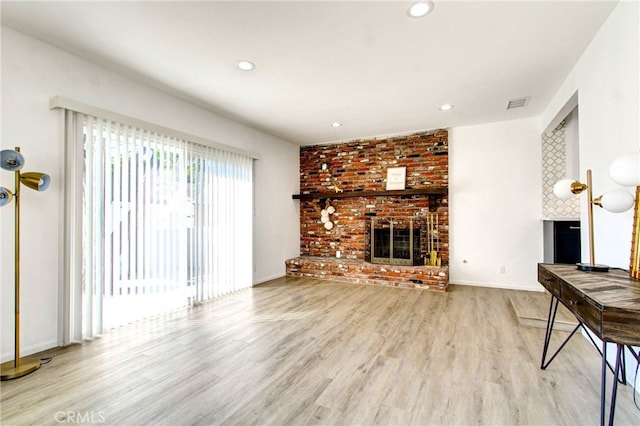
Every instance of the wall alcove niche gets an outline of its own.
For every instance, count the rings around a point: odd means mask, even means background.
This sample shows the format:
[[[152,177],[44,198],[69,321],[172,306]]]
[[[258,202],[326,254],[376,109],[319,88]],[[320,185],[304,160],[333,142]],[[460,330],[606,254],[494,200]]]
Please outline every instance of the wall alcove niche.
[[[553,185],[561,179],[570,178],[580,181],[579,158],[579,112],[577,94],[571,98],[566,107],[570,112],[553,128],[548,130],[542,134],[542,192],[544,261],[548,263],[578,263],[581,259],[580,202],[580,198],[576,197],[566,200],[560,199],[553,194]]]
[[[294,194],[292,198],[300,200],[300,256],[285,262],[287,275],[332,279],[342,281],[400,287],[420,288],[444,291],[448,284],[449,244],[448,219],[448,132],[445,128],[412,134],[326,145],[305,146],[300,148],[300,194]],[[436,245],[421,244],[421,261],[410,265],[374,264],[367,261],[366,228],[373,218],[384,221],[384,219],[426,221],[429,216],[438,214],[437,246],[439,263],[429,261],[429,252]],[[387,169],[406,167],[405,190],[386,190]],[[331,215],[333,228],[326,229],[321,220],[321,211],[328,199],[336,211]]]

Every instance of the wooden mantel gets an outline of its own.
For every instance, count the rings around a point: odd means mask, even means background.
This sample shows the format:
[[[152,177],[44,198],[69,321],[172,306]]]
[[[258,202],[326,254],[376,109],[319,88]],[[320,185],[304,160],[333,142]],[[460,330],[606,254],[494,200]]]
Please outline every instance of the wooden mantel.
[[[333,198],[331,199],[358,197],[397,196],[431,195],[444,195],[448,194],[448,188],[439,188],[425,188],[417,189],[395,190],[365,191],[332,192],[315,192],[299,194],[293,194],[292,199],[308,200]]]

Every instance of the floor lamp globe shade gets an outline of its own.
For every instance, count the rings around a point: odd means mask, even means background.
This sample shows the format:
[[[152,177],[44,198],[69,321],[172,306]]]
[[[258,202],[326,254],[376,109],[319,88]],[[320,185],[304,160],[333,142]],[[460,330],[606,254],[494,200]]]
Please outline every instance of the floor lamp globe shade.
[[[640,186],[640,152],[629,154],[619,157],[610,164],[609,173],[613,181],[624,186]]]
[[[622,190],[614,190],[602,195],[601,200],[602,207],[609,212],[618,213],[624,212],[630,209],[634,204],[634,196],[630,193],[626,191]]]
[[[572,191],[572,185],[575,181],[572,179],[562,179],[554,184],[553,191],[554,195],[558,198],[563,200],[567,200],[571,198],[575,195]]]
[[[14,171],[20,170],[23,166],[25,161],[21,153],[14,150],[2,150],[0,153],[0,167],[5,170]]]
[[[43,173],[35,172],[22,173],[20,178],[22,183],[29,188],[41,192],[47,190],[50,184],[51,180],[49,175]]]
[[[0,187],[0,207],[2,207],[10,203],[13,197],[13,193],[8,190],[8,189],[4,187]]]

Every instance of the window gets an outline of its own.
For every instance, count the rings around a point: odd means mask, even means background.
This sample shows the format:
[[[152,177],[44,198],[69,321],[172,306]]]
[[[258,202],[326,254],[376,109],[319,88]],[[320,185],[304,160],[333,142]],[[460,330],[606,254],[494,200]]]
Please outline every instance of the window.
[[[68,245],[71,263],[66,343],[101,334],[103,330],[252,286],[252,252],[252,158],[139,127],[76,112],[66,111],[73,116],[67,118],[68,138],[72,153],[67,158],[75,162],[76,176],[81,177],[81,185],[68,181],[67,190],[74,193],[69,202],[71,213],[68,228],[81,229]]]

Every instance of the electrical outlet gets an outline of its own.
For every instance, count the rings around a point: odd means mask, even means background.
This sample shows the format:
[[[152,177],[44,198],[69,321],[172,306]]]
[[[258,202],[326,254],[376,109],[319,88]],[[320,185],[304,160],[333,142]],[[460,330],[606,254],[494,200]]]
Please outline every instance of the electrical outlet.
[[[499,273],[501,274],[505,274],[506,272],[506,267],[505,265],[501,265],[499,269]]]

